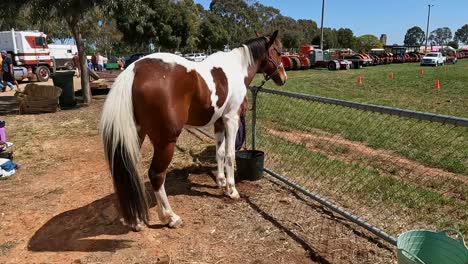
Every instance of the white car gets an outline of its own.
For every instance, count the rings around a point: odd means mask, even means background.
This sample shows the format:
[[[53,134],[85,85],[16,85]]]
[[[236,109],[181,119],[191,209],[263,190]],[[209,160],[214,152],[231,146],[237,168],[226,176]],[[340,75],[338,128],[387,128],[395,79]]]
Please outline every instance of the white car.
[[[184,55],[185,58],[192,61],[199,62],[204,61],[202,60],[206,59],[206,55],[203,53],[192,53]]]
[[[421,60],[420,65],[422,66],[427,65],[431,65],[436,66],[443,65],[445,62],[444,56],[439,52],[429,52],[431,53],[427,53]]]

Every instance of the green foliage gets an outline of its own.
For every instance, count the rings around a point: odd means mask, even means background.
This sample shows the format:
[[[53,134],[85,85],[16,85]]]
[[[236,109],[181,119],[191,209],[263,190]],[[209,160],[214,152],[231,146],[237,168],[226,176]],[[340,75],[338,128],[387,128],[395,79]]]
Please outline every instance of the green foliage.
[[[115,11],[115,17],[118,29],[123,33],[123,39],[128,43],[137,43],[143,46],[146,44],[153,43],[158,46],[173,50],[183,47],[194,48],[199,44],[198,33],[200,22],[200,18],[198,15],[199,8],[190,0],[183,0],[175,2],[170,0],[153,0],[149,1],[138,0],[138,4],[125,2],[116,4]]]
[[[247,40],[255,36],[255,31],[257,31],[258,21],[258,16],[254,8],[250,6],[243,0],[213,0],[210,5],[210,11],[215,15],[219,16],[222,20],[225,28],[229,34],[228,44],[233,47],[238,46]]]
[[[339,48],[339,46],[337,34],[335,29],[328,28],[324,28],[323,41],[323,48],[326,49],[335,48]],[[320,45],[320,31],[319,31],[317,36],[314,37],[312,43],[312,44],[316,45]]]
[[[355,42],[355,38],[352,30],[348,28],[341,28],[336,31],[337,41],[337,46],[340,48],[352,48]]]
[[[411,46],[423,45],[425,38],[425,34],[423,30],[419,27],[417,26],[415,26],[407,30],[404,41],[404,45]]]
[[[227,44],[229,37],[228,31],[224,28],[222,19],[215,15],[210,12],[203,11],[202,21],[200,26],[199,47],[204,50],[222,50],[223,46]]]
[[[317,34],[320,34],[320,30],[319,30],[315,21],[311,20],[304,19],[300,19],[296,21],[299,27],[302,32],[302,43],[305,44],[312,44],[312,42],[314,38]]]
[[[306,19],[296,20],[281,14],[280,10],[263,4],[255,0],[213,0],[208,11],[199,4],[195,4],[193,0],[124,0],[120,1],[108,0],[20,0],[13,3],[7,1],[3,10],[21,15],[0,17],[0,28],[5,31],[13,27],[20,30],[39,30],[45,32],[53,39],[67,40],[76,35],[75,31],[80,32],[87,51],[112,51],[114,54],[128,50],[147,51],[150,43],[163,50],[189,52],[197,50],[221,50],[227,44],[231,47],[236,47],[255,36],[256,31],[264,35],[279,30],[285,49],[296,49],[302,44],[318,44],[320,40],[320,32],[315,21]],[[336,29],[326,28],[324,34],[325,48],[352,47],[354,42],[353,32],[349,29]]]
[[[463,26],[455,32],[455,35],[454,40],[457,41],[467,44],[468,44],[468,24],[466,24]]]
[[[367,34],[369,35],[364,35],[357,38],[356,41],[356,50],[360,52],[367,52],[371,50],[373,48],[381,48],[384,46],[383,45],[377,37],[373,35]]]
[[[458,49],[459,47],[459,45],[457,41],[450,41],[449,43],[448,41],[448,46],[453,47],[451,48]]]
[[[429,38],[430,41],[437,45],[445,45],[452,39],[452,35],[451,30],[447,27],[442,27],[444,28],[439,28],[431,32]]]

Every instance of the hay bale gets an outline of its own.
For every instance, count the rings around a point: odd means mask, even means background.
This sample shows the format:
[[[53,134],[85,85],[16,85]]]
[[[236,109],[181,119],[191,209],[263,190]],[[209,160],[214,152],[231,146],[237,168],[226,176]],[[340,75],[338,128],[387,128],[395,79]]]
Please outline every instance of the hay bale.
[[[28,84],[25,88],[24,92],[17,92],[16,95],[19,99],[19,108],[20,114],[29,114],[48,113],[52,113],[58,110],[59,101],[59,97],[62,91],[59,87],[33,84]]]
[[[45,98],[54,99],[58,98],[61,94],[62,91],[61,88],[55,86],[49,85],[28,84],[25,88],[23,94],[27,95],[33,98]]]
[[[17,97],[13,96],[0,96],[0,115],[14,114],[18,114],[19,112],[19,101]]]

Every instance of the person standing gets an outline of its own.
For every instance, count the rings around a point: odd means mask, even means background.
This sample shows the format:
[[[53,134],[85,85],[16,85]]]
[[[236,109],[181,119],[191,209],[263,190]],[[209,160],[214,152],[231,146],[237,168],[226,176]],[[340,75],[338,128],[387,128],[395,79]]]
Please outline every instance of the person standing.
[[[73,65],[73,70],[77,72],[77,76],[79,79],[80,75],[80,65],[78,53],[76,52],[73,57],[72,61]]]
[[[3,83],[5,87],[2,89],[3,93],[6,89],[6,86],[10,87],[11,90],[15,90],[13,83],[15,83],[18,87],[18,84],[14,78],[13,75],[13,63],[12,59],[8,56],[6,51],[1,49],[0,53],[3,60],[2,63],[3,79]]]
[[[98,71],[103,71],[104,63],[104,59],[102,55],[98,52],[96,55],[97,59],[98,69]]]
[[[92,70],[97,71],[97,58],[96,54],[93,54],[91,58],[92,68]]]

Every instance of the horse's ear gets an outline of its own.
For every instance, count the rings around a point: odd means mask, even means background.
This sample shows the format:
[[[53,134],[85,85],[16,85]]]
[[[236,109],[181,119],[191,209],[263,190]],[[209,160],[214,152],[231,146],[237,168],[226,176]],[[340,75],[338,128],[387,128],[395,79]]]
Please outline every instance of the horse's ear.
[[[259,32],[255,32],[257,37],[262,37],[262,36]]]
[[[273,44],[275,41],[278,35],[278,30],[276,30],[271,36],[269,40],[268,46],[274,45]]]

